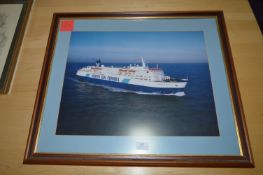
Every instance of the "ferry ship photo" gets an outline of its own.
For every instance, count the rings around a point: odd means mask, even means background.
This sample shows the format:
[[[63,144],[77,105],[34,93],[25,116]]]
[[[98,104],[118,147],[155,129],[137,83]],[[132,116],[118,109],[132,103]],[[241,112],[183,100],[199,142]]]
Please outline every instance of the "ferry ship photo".
[[[141,56],[141,65],[136,64],[134,65],[130,64],[129,66],[123,67],[118,67],[110,66],[108,67],[103,65],[100,60],[96,60],[96,65],[84,67],[78,70],[76,74],[78,77],[80,79],[96,85],[99,85],[113,88],[122,89],[126,91],[140,93],[147,93],[166,94],[184,95],[184,90],[188,82],[188,79],[176,79],[167,75],[165,75],[163,70],[157,66],[156,68],[151,68],[147,65]]]

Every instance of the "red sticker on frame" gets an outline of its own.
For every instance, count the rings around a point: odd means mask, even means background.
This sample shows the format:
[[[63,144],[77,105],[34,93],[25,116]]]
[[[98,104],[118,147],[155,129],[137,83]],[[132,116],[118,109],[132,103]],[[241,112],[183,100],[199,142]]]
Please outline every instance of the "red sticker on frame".
[[[63,20],[65,21],[61,21],[60,30],[62,32],[69,32],[73,31],[74,27],[74,20]]]

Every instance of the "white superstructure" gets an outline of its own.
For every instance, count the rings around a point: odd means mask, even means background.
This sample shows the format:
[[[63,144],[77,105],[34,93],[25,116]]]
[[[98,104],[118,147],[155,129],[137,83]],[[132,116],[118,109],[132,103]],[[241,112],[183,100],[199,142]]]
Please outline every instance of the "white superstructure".
[[[141,58],[142,64],[140,65],[130,65],[126,67],[112,67],[114,66],[108,67],[101,65],[101,61],[97,61],[95,66],[89,66],[79,69],[76,74],[81,77],[86,77],[87,81],[99,84],[108,85],[113,87],[124,88],[129,90],[133,90],[137,91],[137,90],[153,92],[160,92],[169,91],[173,92],[173,89],[181,89],[186,87],[187,81],[181,81],[179,82],[174,80],[169,76],[164,75],[163,70],[157,67],[155,68],[149,68],[146,64],[143,58]],[[126,85],[133,85],[131,87]],[[115,83],[111,83],[109,82],[117,82]]]

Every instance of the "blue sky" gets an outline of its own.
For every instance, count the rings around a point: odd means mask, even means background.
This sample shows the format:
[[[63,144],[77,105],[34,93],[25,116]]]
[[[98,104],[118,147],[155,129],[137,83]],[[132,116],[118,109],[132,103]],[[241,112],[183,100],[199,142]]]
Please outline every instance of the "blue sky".
[[[98,59],[102,59],[102,62],[109,63],[115,62],[116,63],[134,63],[140,61],[141,55],[149,63],[202,63],[207,61],[203,32],[196,31],[194,32],[72,32],[71,36],[68,60],[70,62],[93,62]]]

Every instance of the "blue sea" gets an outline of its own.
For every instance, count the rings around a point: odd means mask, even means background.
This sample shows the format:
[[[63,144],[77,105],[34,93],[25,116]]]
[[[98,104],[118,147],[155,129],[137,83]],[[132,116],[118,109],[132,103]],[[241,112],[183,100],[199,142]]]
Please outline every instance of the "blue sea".
[[[166,64],[159,63],[158,66],[164,70],[165,74],[175,78],[188,78],[189,81],[183,94],[171,94],[167,95],[155,94],[144,94],[127,92],[118,89],[95,86],[84,81],[80,81],[76,75],[77,70],[88,65],[95,65],[92,63],[76,63],[68,62],[66,69],[58,120],[56,134],[59,135],[92,135],[115,136],[208,136],[219,136],[217,120],[208,63]],[[108,63],[103,65],[108,66],[112,65],[117,67],[128,66],[129,64]],[[147,64],[151,67],[155,67],[157,64]]]

